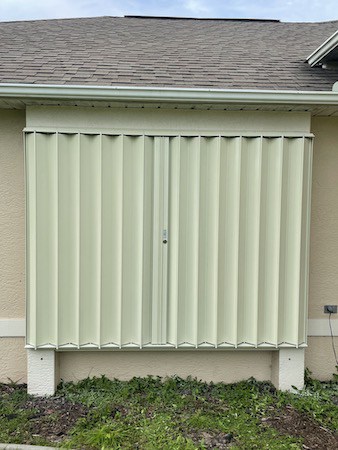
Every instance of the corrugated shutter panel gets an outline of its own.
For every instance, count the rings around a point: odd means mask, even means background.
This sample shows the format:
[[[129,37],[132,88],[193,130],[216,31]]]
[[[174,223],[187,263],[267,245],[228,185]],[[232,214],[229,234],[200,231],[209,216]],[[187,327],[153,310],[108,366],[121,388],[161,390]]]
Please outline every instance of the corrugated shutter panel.
[[[298,346],[306,343],[307,284],[312,141],[310,137],[230,136],[202,137],[175,136],[167,137],[110,135],[97,133],[26,132],[27,213],[27,345],[34,347],[72,348],[181,347],[259,347]]]

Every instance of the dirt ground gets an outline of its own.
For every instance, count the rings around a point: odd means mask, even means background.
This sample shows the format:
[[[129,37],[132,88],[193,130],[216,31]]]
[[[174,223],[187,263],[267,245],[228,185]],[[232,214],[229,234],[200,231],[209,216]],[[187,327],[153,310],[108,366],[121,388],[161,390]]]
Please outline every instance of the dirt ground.
[[[268,426],[272,426],[282,434],[303,438],[304,442],[303,448],[306,450],[334,450],[338,449],[338,434],[321,426],[306,415],[297,411],[291,406],[285,408],[281,411],[273,412],[274,417],[268,418],[262,423]]]

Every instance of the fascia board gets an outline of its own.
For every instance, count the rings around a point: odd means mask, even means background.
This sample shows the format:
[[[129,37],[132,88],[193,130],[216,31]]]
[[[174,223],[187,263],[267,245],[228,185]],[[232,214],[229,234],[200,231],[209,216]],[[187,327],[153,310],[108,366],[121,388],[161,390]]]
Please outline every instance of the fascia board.
[[[137,87],[115,86],[89,86],[55,85],[0,84],[0,99],[15,99],[23,101],[34,100],[69,100],[136,102],[192,103],[220,103],[229,104],[233,103],[248,104],[281,104],[294,105],[298,104],[305,105],[338,105],[338,92],[326,91],[293,91],[271,90],[251,90],[215,89],[168,88]]]
[[[322,44],[312,53],[308,56],[306,60],[310,65],[312,67],[321,62],[325,56],[326,56],[333,50],[337,47],[338,43],[338,30],[332,35]]]

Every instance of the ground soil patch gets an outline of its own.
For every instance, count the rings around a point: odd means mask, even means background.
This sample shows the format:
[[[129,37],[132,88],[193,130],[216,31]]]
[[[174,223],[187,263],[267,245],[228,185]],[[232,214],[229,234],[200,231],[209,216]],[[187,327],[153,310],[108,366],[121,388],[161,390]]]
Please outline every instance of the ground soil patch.
[[[306,414],[295,410],[292,406],[288,406],[280,411],[272,411],[273,416],[264,420],[263,423],[273,426],[276,429],[282,434],[289,435],[302,438],[304,443],[303,448],[305,449],[318,450],[333,450],[338,449],[338,434],[318,424]]]

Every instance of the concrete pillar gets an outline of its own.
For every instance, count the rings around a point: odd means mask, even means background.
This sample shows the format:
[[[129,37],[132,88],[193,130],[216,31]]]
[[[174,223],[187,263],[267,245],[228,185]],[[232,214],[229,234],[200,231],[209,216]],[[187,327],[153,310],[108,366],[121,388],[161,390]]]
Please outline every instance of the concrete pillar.
[[[55,392],[57,384],[56,367],[56,356],[54,350],[46,349],[37,349],[39,350],[27,349],[27,360],[28,372],[27,376],[28,380],[28,393],[32,395],[41,396],[46,396],[53,395]]]
[[[305,349],[303,348],[295,349],[297,348],[280,348],[279,351],[274,352],[272,359],[272,381],[276,388],[283,391],[292,391],[294,387],[301,390],[304,386],[304,378],[305,362],[304,364]]]

